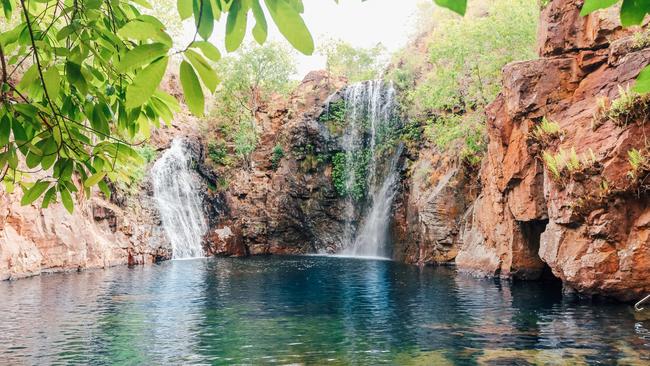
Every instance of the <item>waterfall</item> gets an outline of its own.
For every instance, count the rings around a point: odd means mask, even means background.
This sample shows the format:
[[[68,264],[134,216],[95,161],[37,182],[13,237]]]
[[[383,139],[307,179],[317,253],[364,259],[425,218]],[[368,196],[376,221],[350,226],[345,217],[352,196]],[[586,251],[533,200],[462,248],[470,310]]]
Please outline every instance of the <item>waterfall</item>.
[[[197,175],[191,171],[190,166],[191,161],[190,152],[182,139],[174,139],[169,149],[155,163],[151,171],[154,189],[154,195],[162,220],[165,231],[172,245],[172,258],[176,259],[200,257],[204,256],[202,245],[203,237],[207,230],[207,224],[203,214],[202,200],[199,194],[200,186]]]
[[[399,125],[395,111],[395,91],[392,85],[381,80],[373,80],[350,85],[343,91],[346,127],[342,142],[345,155],[345,187],[347,192],[345,242],[340,254],[344,255],[374,257],[389,257],[389,229],[392,203],[395,195],[399,176],[398,169],[399,158],[402,148],[396,138]]]

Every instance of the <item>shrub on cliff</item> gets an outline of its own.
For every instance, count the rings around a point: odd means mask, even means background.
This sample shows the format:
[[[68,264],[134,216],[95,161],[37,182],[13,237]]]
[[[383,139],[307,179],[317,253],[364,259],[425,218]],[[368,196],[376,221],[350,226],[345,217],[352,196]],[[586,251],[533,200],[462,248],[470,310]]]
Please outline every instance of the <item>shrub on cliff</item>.
[[[474,164],[478,163],[485,147],[484,138],[477,138],[477,133],[484,134],[483,121],[484,108],[499,92],[502,66],[513,61],[535,58],[536,25],[540,7],[534,2],[523,0],[499,0],[494,2],[480,1],[472,3],[471,12],[463,18],[450,16],[448,12],[437,9],[421,9],[421,17],[427,17],[420,22],[424,28],[409,47],[397,56],[388,75],[400,90],[402,108],[410,120],[423,121],[426,126],[426,137],[443,150],[452,145],[450,139],[463,142],[461,150],[463,158]]]

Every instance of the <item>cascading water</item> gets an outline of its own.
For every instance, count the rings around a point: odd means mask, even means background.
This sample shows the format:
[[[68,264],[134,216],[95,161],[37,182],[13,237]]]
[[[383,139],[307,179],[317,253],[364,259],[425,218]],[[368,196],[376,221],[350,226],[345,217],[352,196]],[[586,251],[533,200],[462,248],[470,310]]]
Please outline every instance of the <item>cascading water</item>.
[[[399,126],[395,111],[395,91],[391,84],[378,79],[348,86],[343,94],[346,127],[343,139],[343,147],[345,151],[345,190],[348,196],[346,215],[346,242],[340,253],[344,255],[372,257],[389,257],[388,238],[388,230],[392,204],[398,181],[398,165],[402,147],[396,141],[396,132]]]
[[[172,245],[172,259],[179,259],[200,257],[204,256],[202,245],[203,237],[207,229],[207,224],[203,214],[202,201],[199,193],[200,189],[198,178],[190,169],[190,153],[182,139],[174,139],[169,149],[155,163],[151,171],[154,189],[154,194],[166,234]]]

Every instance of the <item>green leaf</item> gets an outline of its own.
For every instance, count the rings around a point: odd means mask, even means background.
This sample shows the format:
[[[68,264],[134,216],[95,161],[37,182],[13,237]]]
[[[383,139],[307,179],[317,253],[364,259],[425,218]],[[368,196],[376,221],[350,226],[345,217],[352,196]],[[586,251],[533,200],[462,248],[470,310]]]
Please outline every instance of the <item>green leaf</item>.
[[[580,15],[583,16],[587,15],[597,10],[607,8],[617,3],[620,0],[585,0],[585,1],[581,10]]]
[[[107,199],[110,198],[111,194],[111,192],[106,182],[102,180],[98,182],[98,186],[100,190],[105,196]]]
[[[52,99],[56,99],[59,93],[60,89],[60,76],[56,66],[52,66],[42,74],[45,82],[45,86],[49,95]]]
[[[147,9],[152,9],[152,6],[145,0],[130,0],[133,2],[137,4],[142,6]]]
[[[196,41],[192,43],[191,47],[195,47],[200,49],[204,56],[211,60],[215,62],[220,61],[221,55],[217,47],[211,43],[207,41]]]
[[[149,65],[137,74],[132,83],[127,87],[126,96],[126,101],[125,105],[128,110],[140,106],[149,100],[160,84],[167,68],[169,57],[163,57]]]
[[[73,213],[74,207],[73,201],[70,193],[67,188],[63,185],[60,185],[59,188],[60,193],[62,202],[67,211],[71,214]]]
[[[184,93],[186,102],[191,112],[197,116],[203,116],[205,106],[204,95],[196,73],[190,64],[186,61],[182,61],[180,68],[180,80]]]
[[[252,9],[256,22],[255,26],[253,28],[252,32],[255,39],[260,45],[265,42],[268,34],[268,26],[262,9],[259,3],[259,0],[252,0]]]
[[[216,73],[207,62],[201,55],[191,50],[186,50],[185,55],[199,75],[204,84],[210,92],[214,92],[219,82],[218,78]]]
[[[649,65],[642,69],[637,78],[633,90],[638,93],[646,93],[650,92],[650,65]]]
[[[32,169],[39,165],[41,163],[42,157],[42,156],[37,154],[33,152],[29,152],[26,157],[25,162],[28,168]]]
[[[178,0],[177,3],[177,7],[181,20],[184,20],[192,16],[192,8],[193,0]]]
[[[161,42],[169,47],[171,47],[173,41],[169,35],[164,31],[164,27],[162,28],[150,22],[141,21],[137,20],[133,20],[128,23],[118,30],[117,34],[124,38],[140,41],[152,40]]]
[[[620,12],[620,16],[621,24],[625,27],[634,25],[638,25],[642,23],[645,16],[650,10],[650,1],[644,0],[624,0]]]
[[[48,208],[50,203],[52,203],[56,198],[56,189],[55,187],[51,187],[45,194],[44,198],[43,199],[41,207],[44,208]]]
[[[467,3],[467,0],[435,0],[435,3],[440,6],[451,10],[461,15],[465,15]]]
[[[199,0],[197,4],[195,1],[195,8],[194,8],[196,24],[199,35],[206,41],[211,35],[213,31],[214,25],[214,19],[211,8],[210,2],[206,0]],[[198,19],[200,14],[200,20]]]
[[[50,183],[46,181],[39,180],[30,187],[24,194],[21,200],[21,205],[24,206],[28,205],[32,203],[37,199],[47,190],[50,185]]]
[[[87,94],[87,83],[84,76],[81,72],[81,68],[79,64],[73,62],[67,61],[65,67],[66,75],[69,82],[73,85],[83,94]]]
[[[12,15],[13,9],[13,1],[11,0],[2,0],[2,4],[4,15],[6,20],[10,20]]]
[[[10,118],[6,115],[5,115],[0,118],[0,147],[4,147],[8,144],[11,131],[11,122]]]
[[[88,188],[93,186],[97,184],[102,180],[103,180],[106,175],[106,172],[100,172],[90,176],[84,183],[84,187]]]
[[[244,38],[247,25],[247,16],[248,8],[245,7],[242,1],[234,1],[231,6],[228,14],[226,28],[226,38],[225,36],[226,49],[228,52],[232,52],[238,49]]]
[[[126,72],[150,63],[156,59],[165,55],[168,50],[168,46],[162,43],[154,43],[150,44],[145,44],[137,46],[127,52],[117,66],[117,70],[120,72]]]
[[[314,44],[313,39],[302,18],[299,12],[285,0],[265,0],[268,9],[275,23],[284,37],[288,40],[290,44],[305,55],[311,55],[314,50]]]

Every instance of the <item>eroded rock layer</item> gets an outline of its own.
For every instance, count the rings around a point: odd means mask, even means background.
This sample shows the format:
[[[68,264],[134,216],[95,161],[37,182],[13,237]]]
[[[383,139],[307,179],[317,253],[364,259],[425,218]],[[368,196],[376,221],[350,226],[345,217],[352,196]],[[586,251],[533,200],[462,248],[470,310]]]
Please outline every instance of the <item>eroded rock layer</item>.
[[[650,213],[647,194],[630,176],[629,150],[646,148],[647,121],[643,117],[623,122],[601,118],[603,106],[624,95],[641,69],[650,62],[650,49],[642,48],[630,33],[639,29],[621,29],[616,9],[598,12],[586,17],[579,17],[580,1],[554,0],[543,10],[539,32],[540,59],[510,64],[503,69],[503,91],[488,109],[489,146],[481,171],[482,191],[469,213],[456,263],[459,269],[479,274],[532,279],[541,276],[546,266],[568,287],[587,294],[603,294],[625,300],[634,299],[650,291],[650,246],[648,220]],[[559,177],[544,168],[543,150],[550,154],[575,154],[581,162],[577,168],[562,169]],[[535,140],[533,130],[545,119],[559,123],[561,134],[548,141]]]

